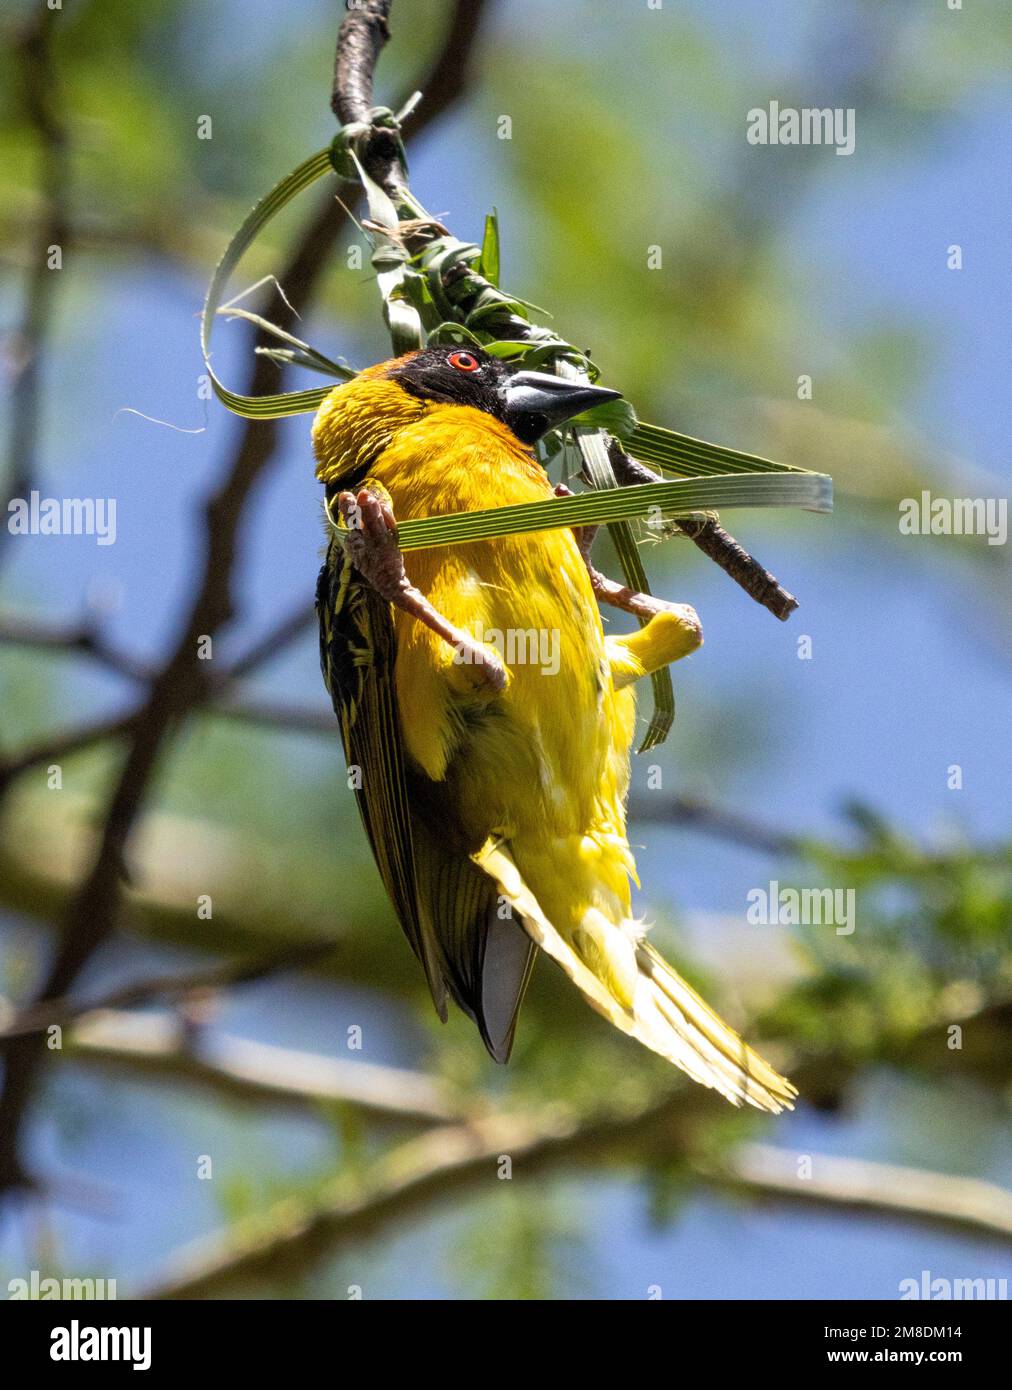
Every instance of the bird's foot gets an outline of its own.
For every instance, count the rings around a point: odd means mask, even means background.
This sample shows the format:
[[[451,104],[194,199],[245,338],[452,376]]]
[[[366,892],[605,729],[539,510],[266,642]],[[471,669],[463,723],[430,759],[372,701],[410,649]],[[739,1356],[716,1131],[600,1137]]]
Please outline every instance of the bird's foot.
[[[474,672],[472,684],[498,693],[507,686],[508,673],[494,651],[448,621],[408,579],[397,537],[395,517],[390,502],[364,487],[356,495],[349,492],[339,494],[338,505],[347,530],[345,543],[353,565],[379,596],[421,622],[455,649],[454,663]]]
[[[645,621],[661,613],[673,614],[687,629],[695,631],[698,639],[696,645],[701,641],[702,628],[695,610],[690,605],[678,604],[636,591],[609,578],[596,569],[590,558],[591,548],[598,529],[597,525],[572,528],[587,570],[595,596],[600,602],[632,614]],[[557,496],[571,496],[571,491],[563,483],[554,488]]]

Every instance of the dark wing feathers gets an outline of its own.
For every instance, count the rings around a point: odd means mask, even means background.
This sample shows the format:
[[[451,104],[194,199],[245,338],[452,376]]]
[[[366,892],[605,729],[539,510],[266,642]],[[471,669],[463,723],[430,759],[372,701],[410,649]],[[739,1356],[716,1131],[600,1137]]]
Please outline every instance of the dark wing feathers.
[[[417,895],[425,926],[437,941],[446,982],[456,1002],[475,1022],[490,1054],[497,1062],[508,1062],[521,1004],[537,949],[517,919],[501,917],[497,884],[472,862],[465,849],[445,839],[436,829],[445,823],[441,818],[413,816]]]
[[[339,720],[348,768],[359,768],[356,799],[379,872],[407,937],[425,971],[439,1016],[446,1018],[445,989],[438,963],[427,945],[418,914],[410,820],[393,682],[394,636],[387,605],[366,585],[361,583],[339,544],[332,540],[317,586],[321,668]]]
[[[407,763],[401,737],[394,679],[395,637],[388,604],[360,580],[339,542],[331,542],[317,588],[321,667],[338,716],[348,765],[360,769],[357,801],[377,866],[408,940],[424,968],[437,1010],[445,1022],[447,989],[476,1024],[493,1059],[506,1062],[512,1045],[519,1009],[537,951],[517,919],[501,919],[496,884],[471,862],[463,836],[454,833],[452,811],[440,788]]]

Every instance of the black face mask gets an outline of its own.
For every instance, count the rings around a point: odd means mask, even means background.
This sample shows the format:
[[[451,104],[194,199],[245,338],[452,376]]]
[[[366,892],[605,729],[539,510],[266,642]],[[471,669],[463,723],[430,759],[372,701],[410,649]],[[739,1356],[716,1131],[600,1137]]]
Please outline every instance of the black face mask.
[[[440,347],[421,350],[391,372],[389,377],[418,398],[468,406],[487,412],[509,427],[520,441],[531,446],[550,430],[594,406],[621,397],[619,392],[534,371],[511,372],[500,360],[475,348]]]

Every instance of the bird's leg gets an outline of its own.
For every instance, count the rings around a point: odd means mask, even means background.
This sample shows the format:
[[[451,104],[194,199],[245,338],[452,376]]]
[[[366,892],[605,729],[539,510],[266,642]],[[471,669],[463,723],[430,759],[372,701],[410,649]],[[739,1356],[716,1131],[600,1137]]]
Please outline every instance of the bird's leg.
[[[589,576],[593,590],[599,601],[632,614],[646,621],[661,613],[674,613],[683,617],[688,624],[700,628],[698,617],[690,606],[677,604],[635,591],[607,577],[597,570],[591,559],[591,549],[599,527],[594,525],[573,528],[575,538]],[[554,488],[557,496],[573,495],[563,483]]]
[[[702,628],[697,614],[691,606],[674,603],[635,591],[609,578],[596,569],[589,555],[598,529],[596,525],[573,528],[574,535],[585,565],[597,601],[633,614],[645,624],[638,632],[623,636],[609,636],[606,640],[615,687],[619,688],[689,654],[702,644]],[[558,496],[572,495],[569,489],[561,483],[555,490]]]
[[[353,565],[379,596],[426,626],[454,649],[460,662],[472,667],[494,691],[504,690],[508,673],[491,650],[478,642],[467,632],[449,622],[408,579],[397,538],[394,514],[388,501],[363,487],[356,495],[344,491],[338,495],[338,507],[347,527],[346,546]]]

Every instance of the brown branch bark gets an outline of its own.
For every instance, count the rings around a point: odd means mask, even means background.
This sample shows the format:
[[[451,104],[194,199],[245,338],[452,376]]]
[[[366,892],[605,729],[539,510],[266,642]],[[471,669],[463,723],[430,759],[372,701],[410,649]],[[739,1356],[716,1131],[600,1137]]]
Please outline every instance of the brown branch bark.
[[[773,828],[760,820],[727,810],[691,796],[684,795],[664,798],[638,797],[631,808],[631,819],[637,822],[650,822],[668,825],[680,825],[767,854],[790,857],[803,855],[809,846],[801,836]]]
[[[202,700],[195,693],[189,712],[195,714],[203,709],[230,719],[312,733],[334,733],[333,716],[322,711],[301,710],[252,700],[225,701],[238,680],[268,663],[311,626],[314,616],[311,606],[303,602],[266,632],[221,674],[213,675],[204,682]],[[0,643],[24,646],[50,652],[86,655],[114,673],[137,682],[154,680],[155,672],[113,646],[92,626],[69,627],[11,618],[0,620]],[[143,703],[129,714],[88,720],[77,727],[50,734],[18,752],[0,756],[0,799],[20,776],[38,766],[60,761],[78,752],[129,732],[143,713]]]
[[[154,673],[151,668],[108,642],[94,622],[86,621],[73,625],[25,619],[12,615],[0,615],[0,644],[32,648],[57,654],[82,655],[89,657],[112,672],[132,681],[143,682],[149,681]]]
[[[86,722],[75,728],[48,735],[0,762],[0,799],[16,779],[29,770],[38,766],[59,763],[66,758],[104,742],[122,737],[133,729],[136,715],[131,714],[124,716],[114,716]]]
[[[677,523],[681,531],[705,554],[716,563],[751,597],[784,622],[799,605],[797,599],[713,518],[699,523],[688,520]],[[617,480],[621,486],[643,485],[664,481],[659,475],[628,455],[617,440],[612,439],[609,448],[609,456]]]

